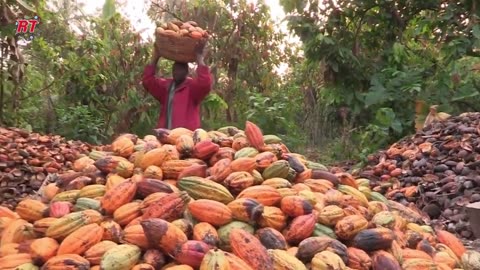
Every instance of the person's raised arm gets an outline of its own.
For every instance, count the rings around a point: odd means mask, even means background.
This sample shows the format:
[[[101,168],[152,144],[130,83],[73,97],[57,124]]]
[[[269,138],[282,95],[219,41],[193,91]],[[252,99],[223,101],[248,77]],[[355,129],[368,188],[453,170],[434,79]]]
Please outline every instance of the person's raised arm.
[[[212,86],[212,76],[210,72],[210,68],[205,64],[204,59],[206,52],[206,41],[200,41],[197,47],[197,67],[196,72],[197,76],[193,81],[193,86],[192,97],[196,103],[201,103],[206,96],[208,95],[211,90]]]
[[[154,46],[152,58],[148,65],[144,69],[142,83],[145,89],[154,97],[159,101],[163,103],[166,99],[167,93],[167,82],[165,79],[156,77],[157,64],[160,58],[160,55]]]

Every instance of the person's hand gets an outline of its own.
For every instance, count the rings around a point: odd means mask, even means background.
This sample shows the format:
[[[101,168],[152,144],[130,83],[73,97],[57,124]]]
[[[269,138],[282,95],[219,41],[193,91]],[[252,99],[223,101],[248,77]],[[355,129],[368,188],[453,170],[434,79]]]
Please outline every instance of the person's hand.
[[[196,47],[195,50],[197,57],[197,64],[200,65],[205,65],[204,60],[205,55],[207,51],[206,48],[207,42],[208,41],[203,39],[198,42]]]
[[[155,64],[155,66],[160,58],[160,53],[159,53],[157,48],[154,44],[154,47],[152,53],[152,64]]]
[[[197,57],[204,57],[206,53],[206,49],[207,41],[206,39],[203,39],[199,40],[195,49],[195,50]]]

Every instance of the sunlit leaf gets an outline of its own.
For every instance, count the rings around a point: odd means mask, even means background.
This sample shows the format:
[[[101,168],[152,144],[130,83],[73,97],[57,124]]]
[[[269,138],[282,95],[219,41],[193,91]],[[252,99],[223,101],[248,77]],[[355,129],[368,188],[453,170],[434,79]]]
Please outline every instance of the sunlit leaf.
[[[22,0],[15,0],[22,11],[28,14],[29,13],[31,15],[36,13],[36,10],[24,1]]]
[[[105,0],[105,2],[102,9],[102,17],[104,20],[108,20],[112,18],[115,14],[115,0]]]

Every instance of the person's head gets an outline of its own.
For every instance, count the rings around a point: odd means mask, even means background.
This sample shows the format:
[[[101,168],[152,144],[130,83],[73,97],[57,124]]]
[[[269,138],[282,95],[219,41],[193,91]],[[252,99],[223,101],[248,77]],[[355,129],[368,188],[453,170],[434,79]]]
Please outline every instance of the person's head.
[[[188,63],[175,62],[172,68],[172,76],[173,78],[176,83],[180,83],[184,81],[187,77],[189,69],[188,64]]]

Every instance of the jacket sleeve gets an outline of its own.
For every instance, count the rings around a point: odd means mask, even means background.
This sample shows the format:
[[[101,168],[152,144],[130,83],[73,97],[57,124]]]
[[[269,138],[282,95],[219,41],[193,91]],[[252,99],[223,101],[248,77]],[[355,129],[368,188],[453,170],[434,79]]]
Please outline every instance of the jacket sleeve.
[[[193,79],[192,86],[191,96],[192,98],[197,104],[202,102],[204,98],[208,95],[211,90],[212,86],[212,76],[209,68],[210,67],[201,65],[196,68],[197,77]]]
[[[155,75],[155,66],[150,64],[151,65],[147,65],[144,69],[142,81],[143,87],[154,97],[159,101],[162,103],[165,103],[167,94],[167,80],[162,78],[157,78]]]

